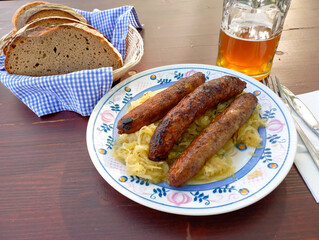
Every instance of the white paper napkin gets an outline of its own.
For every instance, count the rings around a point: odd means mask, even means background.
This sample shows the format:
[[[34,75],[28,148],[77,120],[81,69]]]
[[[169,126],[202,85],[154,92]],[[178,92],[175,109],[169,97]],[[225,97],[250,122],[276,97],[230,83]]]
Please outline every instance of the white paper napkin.
[[[296,156],[294,162],[298,170],[308,187],[311,192],[317,203],[319,203],[319,170],[314,162],[312,158],[299,136],[298,137],[298,144]],[[298,96],[307,106],[316,118],[319,120],[319,105],[318,107],[319,99],[319,90],[312,92],[308,93],[299,95]],[[319,139],[307,126],[300,118],[296,117],[296,119],[311,141],[318,150],[319,148]],[[298,116],[294,113],[293,114],[294,116]]]

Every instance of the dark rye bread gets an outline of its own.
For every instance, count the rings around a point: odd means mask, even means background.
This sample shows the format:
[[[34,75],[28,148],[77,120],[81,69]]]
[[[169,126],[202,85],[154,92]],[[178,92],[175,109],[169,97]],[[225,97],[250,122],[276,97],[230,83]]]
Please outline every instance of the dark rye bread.
[[[6,55],[7,47],[9,46],[10,42],[15,36],[16,35],[21,35],[22,32],[28,29],[30,29],[39,26],[47,27],[51,27],[66,23],[76,23],[83,24],[89,27],[93,28],[91,25],[84,23],[74,19],[63,17],[54,16],[52,17],[48,17],[37,19],[25,25],[23,28],[19,29],[16,33],[12,32],[9,34],[0,39],[0,50],[2,50],[4,55],[5,53]]]
[[[16,30],[18,30],[28,23],[37,19],[52,16],[56,16],[65,17],[77,20],[81,22],[87,23],[87,20],[80,14],[71,8],[67,6],[59,4],[47,3],[43,3],[45,4],[34,4],[25,9],[18,14],[14,17],[12,21],[14,25]]]
[[[123,66],[123,62],[120,54],[104,36],[97,30],[81,24],[73,23],[63,24],[51,28],[39,27],[29,29],[24,31],[13,39],[8,47],[5,62],[5,68],[8,73],[13,74],[36,76],[42,76],[69,73],[75,71],[86,69],[93,69],[103,67],[113,67],[114,70]]]

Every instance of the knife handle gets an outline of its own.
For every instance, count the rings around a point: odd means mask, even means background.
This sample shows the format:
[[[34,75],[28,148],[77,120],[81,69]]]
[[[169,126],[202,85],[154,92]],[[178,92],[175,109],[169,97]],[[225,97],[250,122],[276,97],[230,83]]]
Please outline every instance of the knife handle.
[[[315,147],[311,142],[302,129],[298,122],[293,118],[294,122],[296,127],[296,129],[309,152],[318,168],[319,170],[319,153]]]
[[[288,88],[281,84],[281,87],[286,98],[290,106],[307,125],[319,138],[319,124],[316,118],[315,117],[305,104],[296,96],[291,92]]]

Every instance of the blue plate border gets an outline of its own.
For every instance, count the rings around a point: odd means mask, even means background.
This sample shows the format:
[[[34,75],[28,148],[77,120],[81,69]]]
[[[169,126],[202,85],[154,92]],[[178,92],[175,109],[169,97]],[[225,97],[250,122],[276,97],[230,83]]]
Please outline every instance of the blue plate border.
[[[176,70],[180,70],[191,69],[212,71],[226,74],[238,77],[244,80],[257,88],[267,95],[268,97],[272,99],[284,117],[288,132],[288,144],[287,153],[283,162],[283,163],[274,176],[268,183],[264,185],[258,190],[244,198],[223,205],[202,207],[201,208],[191,207],[180,207],[173,206],[155,201],[151,199],[143,197],[135,193],[128,189],[111,176],[107,170],[102,163],[98,153],[94,150],[96,156],[101,166],[111,179],[123,189],[140,198],[150,202],[171,208],[186,209],[196,210],[205,209],[209,209],[220,208],[241,202],[249,198],[251,198],[264,189],[272,182],[281,171],[284,166],[285,166],[289,152],[291,149],[291,130],[287,120],[286,116],[281,108],[271,95],[263,89],[256,84],[245,77],[239,76],[243,74],[235,74],[234,71],[217,67],[212,65],[210,69],[209,66],[210,65],[184,64],[184,67],[177,67],[176,65],[164,66],[168,68],[161,67],[158,69],[154,69],[154,71],[148,70],[143,76],[142,72],[138,77],[135,77],[119,86],[103,103],[97,111],[96,116],[98,115],[105,104],[117,91],[126,86],[132,82],[151,74],[155,74],[159,72],[169,71]],[[91,137],[94,149],[94,132],[93,130]],[[95,128],[96,119],[95,117],[93,124],[93,129]],[[175,189],[182,191],[185,189],[177,188]],[[208,67],[202,67],[206,65]],[[207,190],[213,190],[212,188]],[[147,206],[146,204],[143,205]]]

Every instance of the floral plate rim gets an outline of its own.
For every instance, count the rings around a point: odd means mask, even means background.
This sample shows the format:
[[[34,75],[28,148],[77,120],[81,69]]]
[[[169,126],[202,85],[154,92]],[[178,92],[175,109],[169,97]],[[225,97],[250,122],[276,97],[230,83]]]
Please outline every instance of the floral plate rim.
[[[211,65],[197,64],[178,64],[164,66],[147,70],[132,76],[121,82],[109,91],[98,103],[95,107],[88,122],[87,131],[87,145],[90,157],[95,167],[102,177],[116,190],[133,201],[148,207],[165,212],[183,215],[211,215],[220,214],[237,210],[250,205],[258,201],[266,196],[274,190],[284,179],[289,172],[293,162],[296,151],[296,143],[297,139],[294,124],[288,111],[280,99],[269,89],[261,83],[250,77],[241,73],[231,70]],[[120,90],[131,83],[151,74],[156,73],[175,70],[177,69],[203,69],[230,75],[236,76],[261,90],[272,99],[280,110],[287,123],[287,129],[289,137],[289,151],[287,151],[285,159],[282,165],[274,177],[257,191],[247,197],[235,202],[231,202],[220,206],[186,207],[168,205],[160,201],[156,197],[152,199],[142,196],[128,188],[124,187],[118,179],[115,179],[104,164],[102,158],[97,152],[94,145],[94,134],[96,131],[94,127],[100,112],[102,111],[110,97],[115,95]],[[202,202],[206,196],[194,191],[190,192],[194,197],[195,201]],[[152,189],[157,194],[166,195],[165,185]],[[173,189],[172,191],[183,194],[188,192],[184,189]],[[123,180],[127,181],[130,176],[124,176]],[[117,116],[113,123],[117,121],[119,116]],[[121,110],[128,105],[125,103]],[[200,194],[202,198],[198,198]],[[241,181],[238,178],[237,182]]]

